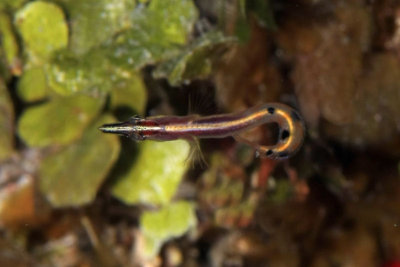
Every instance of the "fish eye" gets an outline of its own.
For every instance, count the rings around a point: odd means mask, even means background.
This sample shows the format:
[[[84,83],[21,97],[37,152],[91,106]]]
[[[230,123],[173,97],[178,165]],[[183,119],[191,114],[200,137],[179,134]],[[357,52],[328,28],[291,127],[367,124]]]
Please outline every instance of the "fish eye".
[[[141,121],[144,119],[138,115],[135,115],[129,118],[129,120],[130,123],[138,123],[136,122]]]

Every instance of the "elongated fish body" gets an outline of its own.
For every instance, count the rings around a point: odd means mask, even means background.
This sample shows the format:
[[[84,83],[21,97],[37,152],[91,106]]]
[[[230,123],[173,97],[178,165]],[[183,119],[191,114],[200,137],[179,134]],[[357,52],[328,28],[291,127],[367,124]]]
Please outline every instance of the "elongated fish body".
[[[180,139],[184,139],[191,140],[195,138],[221,138],[232,136],[238,141],[242,141],[254,147],[258,155],[275,159],[284,159],[294,154],[302,145],[305,133],[305,129],[303,121],[298,112],[286,105],[278,103],[270,103],[254,107],[242,111],[233,113],[207,116],[203,117],[199,116],[158,116],[145,118],[133,117],[129,120],[125,122],[105,125],[99,128],[102,132],[124,135],[138,141],[145,140],[151,140],[166,141]],[[240,133],[266,123],[277,123],[279,127],[279,134],[277,143],[270,146],[260,145],[249,142],[239,136]]]

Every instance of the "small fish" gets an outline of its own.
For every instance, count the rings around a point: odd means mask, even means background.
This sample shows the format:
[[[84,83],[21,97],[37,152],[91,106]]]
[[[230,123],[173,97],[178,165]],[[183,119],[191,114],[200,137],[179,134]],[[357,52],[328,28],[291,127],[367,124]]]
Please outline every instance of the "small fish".
[[[123,135],[128,137],[137,141],[148,140],[166,141],[179,139],[194,140],[197,138],[222,138],[230,136],[234,137],[237,141],[246,143],[254,148],[257,155],[274,159],[286,159],[295,153],[302,145],[305,133],[305,128],[303,120],[297,111],[286,105],[278,103],[268,103],[242,111],[234,113],[214,115],[204,117],[191,115],[189,116],[158,116],[143,118],[136,116],[131,118],[127,121],[119,123],[102,125],[99,129],[105,133],[110,133]],[[277,123],[279,127],[279,134],[277,143],[269,146],[256,144],[245,139],[239,136],[239,134],[251,128],[256,127],[266,123]]]

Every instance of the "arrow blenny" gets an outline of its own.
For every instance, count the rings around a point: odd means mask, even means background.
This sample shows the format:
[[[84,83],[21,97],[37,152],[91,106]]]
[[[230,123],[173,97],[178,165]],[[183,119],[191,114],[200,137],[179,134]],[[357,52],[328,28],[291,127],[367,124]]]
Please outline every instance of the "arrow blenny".
[[[243,142],[253,147],[256,151],[257,155],[274,159],[285,159],[291,156],[301,147],[305,133],[305,129],[303,121],[298,112],[286,105],[278,103],[269,103],[250,108],[246,110],[234,113],[205,116],[203,117],[194,115],[184,116],[158,116],[143,118],[136,116],[131,118],[127,121],[119,123],[102,125],[99,129],[105,133],[110,133],[123,135],[137,141],[148,140],[166,141],[180,139],[193,140],[196,138],[222,138],[232,136],[239,142]],[[253,143],[239,136],[240,133],[266,123],[277,123],[279,127],[278,141],[273,145],[261,145]]]

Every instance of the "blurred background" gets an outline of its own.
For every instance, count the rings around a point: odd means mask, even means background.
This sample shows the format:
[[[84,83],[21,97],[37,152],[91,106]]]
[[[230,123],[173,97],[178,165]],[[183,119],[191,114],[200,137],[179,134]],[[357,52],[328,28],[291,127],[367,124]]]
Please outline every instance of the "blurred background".
[[[396,0],[291,0],[50,0],[44,1],[0,0],[0,266],[19,266],[270,266],[371,266],[400,267],[400,2]],[[253,149],[230,138],[189,143],[183,140],[167,142],[135,142],[126,138],[101,133],[97,128],[103,124],[125,120],[132,116],[214,114],[239,111],[267,102],[282,102],[297,109],[305,120],[307,135],[301,150],[288,160],[278,161],[256,158]],[[259,144],[272,143],[277,129],[266,126],[249,131],[246,136]]]

